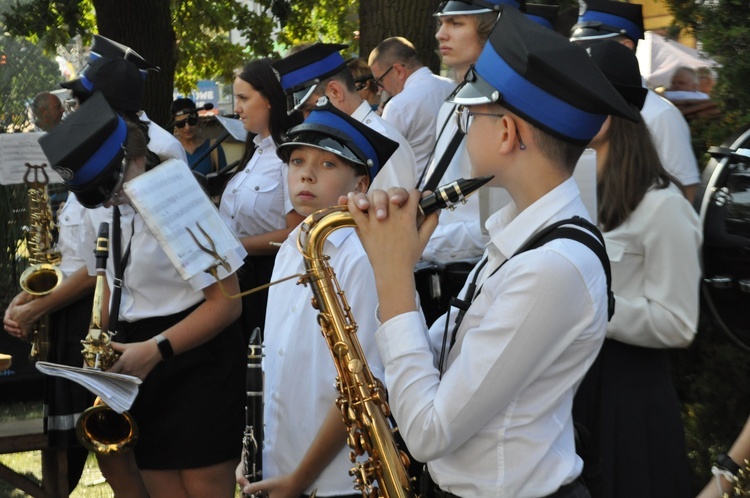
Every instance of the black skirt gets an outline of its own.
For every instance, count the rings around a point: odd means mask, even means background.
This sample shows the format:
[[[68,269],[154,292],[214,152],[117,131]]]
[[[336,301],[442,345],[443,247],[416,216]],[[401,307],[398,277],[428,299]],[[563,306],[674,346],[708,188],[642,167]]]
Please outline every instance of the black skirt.
[[[585,460],[584,475],[592,497],[623,498],[680,498],[692,496],[689,483],[689,471],[680,406],[672,380],[668,350],[638,347],[607,339],[596,361],[585,377],[576,395],[574,403],[574,420],[590,431]]]
[[[159,363],[140,386],[139,393],[130,411],[138,424],[139,438],[135,446],[135,455],[139,468],[153,470],[180,469],[205,467],[238,458],[241,452],[244,423],[245,378],[246,362],[245,348],[238,324],[235,322],[207,343]],[[128,342],[140,342],[151,338],[186,317],[194,308],[175,315],[142,320],[131,323],[120,323],[120,328],[125,334]]]
[[[264,285],[270,282],[272,275],[275,259],[275,254],[266,256],[247,256],[244,261],[244,265],[237,272],[240,288],[242,292]],[[256,327],[260,328],[262,339],[265,326],[265,319],[268,294],[268,288],[242,297],[243,308],[240,322],[246,346],[252,333]]]
[[[75,423],[82,412],[93,404],[95,396],[78,384],[63,378],[52,376],[45,376],[45,394],[44,398],[45,408],[45,429],[51,446],[58,448],[81,447],[75,435]],[[50,337],[49,362],[79,367],[83,366],[82,347],[81,342],[87,335],[91,316],[93,296],[88,296],[49,315],[49,327]]]

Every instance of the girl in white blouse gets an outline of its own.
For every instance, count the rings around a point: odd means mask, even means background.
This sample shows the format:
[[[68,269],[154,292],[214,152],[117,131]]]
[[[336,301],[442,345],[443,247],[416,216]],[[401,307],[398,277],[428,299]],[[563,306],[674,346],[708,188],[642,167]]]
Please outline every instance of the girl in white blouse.
[[[248,133],[245,151],[242,161],[244,168],[238,171],[228,183],[221,197],[220,212],[239,238],[248,254],[244,265],[238,272],[241,290],[245,291],[269,282],[278,245],[286,239],[291,230],[303,220],[293,209],[286,193],[286,180],[287,166],[276,156],[276,148],[284,139],[288,129],[302,122],[302,116],[297,112],[287,116],[284,92],[271,67],[271,59],[266,58],[253,61],[245,65],[234,81],[235,110]],[[262,291],[243,297],[242,327],[247,339],[255,327],[264,328],[267,291]]]
[[[607,337],[598,358],[581,385],[575,403],[575,417],[591,431],[589,463],[598,456],[599,476],[587,476],[592,497],[690,497],[689,477],[680,405],[671,376],[668,348],[681,348],[689,345],[696,332],[699,308],[701,230],[697,214],[682,194],[680,184],[663,167],[644,122],[633,123],[611,115],[589,145],[597,151],[598,222],[604,236],[612,273],[612,290],[615,295],[615,313],[607,328]],[[591,56],[620,93],[636,110],[642,107],[647,91],[641,84],[637,61],[632,51],[616,42],[607,41],[589,48]]]

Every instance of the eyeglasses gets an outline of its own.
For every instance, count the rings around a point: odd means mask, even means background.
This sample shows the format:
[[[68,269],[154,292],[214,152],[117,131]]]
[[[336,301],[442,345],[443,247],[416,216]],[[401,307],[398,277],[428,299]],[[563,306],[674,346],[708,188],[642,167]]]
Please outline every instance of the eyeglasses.
[[[455,111],[458,128],[462,133],[467,134],[471,124],[473,116],[478,115],[500,117],[505,116],[505,113],[487,113],[472,111],[471,112],[470,107],[463,105],[459,105]]]
[[[383,86],[382,81],[395,66],[395,64],[393,64],[389,69],[378,78],[374,79],[374,82],[378,87],[383,88]]]
[[[77,110],[78,105],[78,101],[74,98],[67,98],[64,103],[64,107],[67,112],[71,113]]]
[[[355,79],[355,87],[357,91],[361,91],[361,90],[365,89],[370,81],[373,81],[373,78],[371,74]]]
[[[176,121],[174,126],[178,128],[184,128],[187,123],[191,126],[196,126],[196,125],[198,121],[198,116],[196,115],[190,115],[188,118],[180,121]]]

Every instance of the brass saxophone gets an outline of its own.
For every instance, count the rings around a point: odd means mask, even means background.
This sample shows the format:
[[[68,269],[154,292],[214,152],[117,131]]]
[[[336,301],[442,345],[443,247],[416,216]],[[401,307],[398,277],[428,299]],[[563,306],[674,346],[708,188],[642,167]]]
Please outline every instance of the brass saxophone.
[[[97,398],[96,402],[82,413],[76,424],[76,433],[83,446],[100,455],[118,454],[135,445],[139,435],[137,425],[130,412],[118,413]],[[102,326],[102,315],[106,265],[109,250],[108,241],[109,227],[107,223],[100,223],[95,250],[97,272],[91,319],[87,336],[81,342],[83,346],[82,355],[87,368],[107,370],[115,363],[119,355],[112,347],[110,334]]]
[[[301,225],[298,246],[303,255],[307,272],[299,281],[305,285],[309,283],[313,292],[312,306],[319,311],[318,320],[337,371],[336,387],[339,393],[337,404],[348,430],[347,442],[352,450],[350,457],[355,466],[349,471],[355,482],[354,489],[360,491],[363,497],[403,498],[417,496],[407,471],[409,460],[406,454],[398,448],[387,418],[390,413],[384,386],[372,373],[356,336],[357,326],[351,313],[351,309],[323,250],[325,240],[334,231],[340,228],[356,226],[345,206],[336,206],[313,213]],[[489,181],[491,176],[476,179],[458,180],[440,188],[420,201],[420,210],[426,215],[440,208],[453,208],[458,202],[465,202],[465,197]],[[357,462],[356,458],[367,453],[369,458],[363,462]]]
[[[27,187],[27,193],[29,204],[29,226],[26,238],[26,245],[30,266],[22,274],[20,278],[20,284],[24,291],[35,297],[47,295],[59,285],[63,279],[62,273],[58,266],[61,261],[61,255],[53,247],[53,240],[51,232],[54,225],[47,189],[49,178],[45,170],[46,164],[36,165],[26,163],[27,170],[24,175],[23,180]],[[47,359],[49,346],[49,318],[45,316],[34,325],[31,338],[32,346],[29,356],[31,362]]]

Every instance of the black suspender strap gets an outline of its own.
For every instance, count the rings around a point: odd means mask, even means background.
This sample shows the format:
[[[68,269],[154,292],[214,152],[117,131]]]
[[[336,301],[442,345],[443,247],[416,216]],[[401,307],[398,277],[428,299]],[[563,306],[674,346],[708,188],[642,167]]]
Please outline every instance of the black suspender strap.
[[[432,191],[437,187],[454,156],[458,147],[465,136],[461,131],[457,129],[448,146],[440,158],[436,167],[432,174],[428,179],[425,184],[423,191],[427,190]]]
[[[113,289],[111,299],[108,326],[110,334],[115,335],[118,331],[120,302],[125,268],[126,268],[129,259],[130,249],[130,242],[129,242],[124,255],[122,254],[121,241],[121,214],[118,206],[115,206],[113,213],[112,244],[114,275]],[[124,342],[124,337],[119,337],[118,342]],[[132,241],[132,235],[130,240]]]
[[[555,223],[545,228],[530,238],[512,255],[496,268],[490,274],[485,280],[493,275],[508,261],[515,256],[532,249],[538,248],[555,239],[566,238],[579,242],[589,248],[599,259],[605,272],[606,278],[608,305],[608,321],[612,319],[615,309],[615,298],[611,288],[611,271],[609,259],[606,251],[604,239],[599,230],[594,224],[580,217],[576,216]],[[477,269],[474,276],[474,280],[469,285],[463,299],[452,298],[451,306],[457,307],[459,311],[451,335],[448,351],[452,348],[460,325],[466,311],[481,292],[481,287],[475,291],[475,283],[481,269]],[[445,336],[440,360],[442,373],[442,364],[445,352]],[[585,230],[585,232],[576,228],[563,225],[574,225]]]

